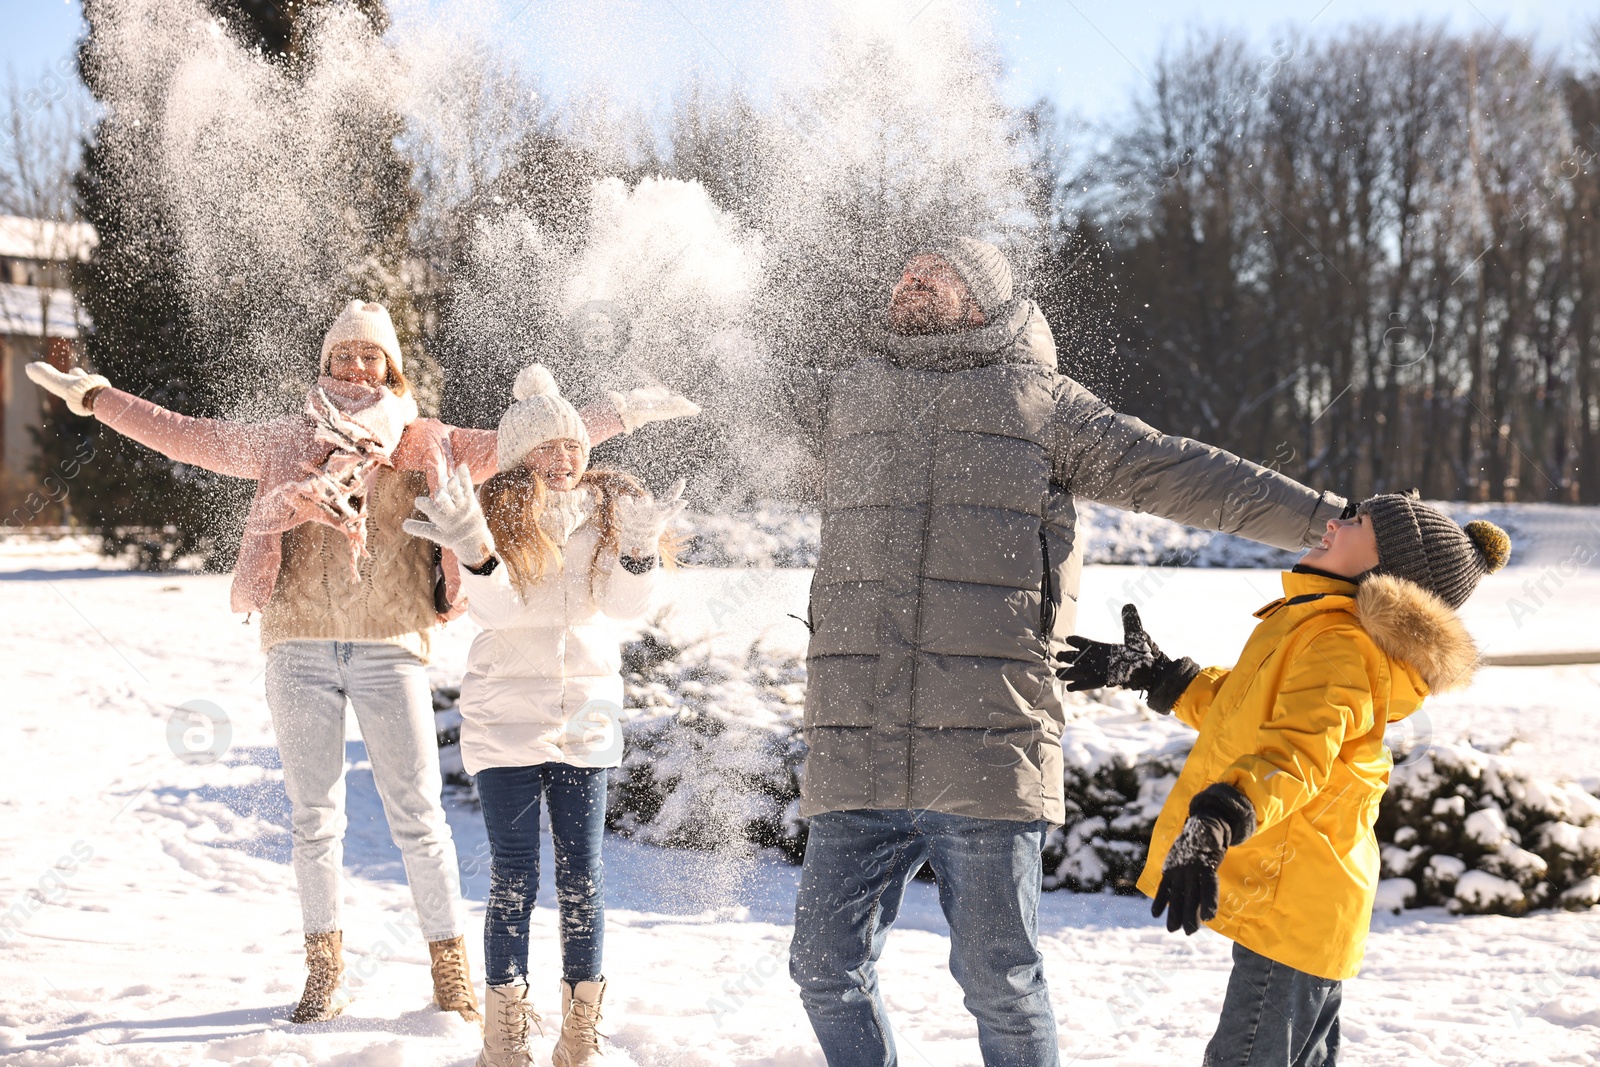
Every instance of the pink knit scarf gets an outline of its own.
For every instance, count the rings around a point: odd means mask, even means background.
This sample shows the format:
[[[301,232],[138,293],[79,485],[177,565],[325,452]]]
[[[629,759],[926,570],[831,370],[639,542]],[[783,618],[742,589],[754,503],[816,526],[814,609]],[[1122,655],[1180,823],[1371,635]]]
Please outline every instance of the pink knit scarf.
[[[393,466],[391,457],[408,424],[419,416],[415,401],[409,396],[397,396],[388,389],[324,377],[309,391],[303,411],[303,435],[296,444],[301,477],[272,487],[251,511],[247,533],[276,534],[311,520],[342,530],[349,542],[352,580],[358,577],[359,561],[366,556],[368,501],[373,480],[379,468]]]

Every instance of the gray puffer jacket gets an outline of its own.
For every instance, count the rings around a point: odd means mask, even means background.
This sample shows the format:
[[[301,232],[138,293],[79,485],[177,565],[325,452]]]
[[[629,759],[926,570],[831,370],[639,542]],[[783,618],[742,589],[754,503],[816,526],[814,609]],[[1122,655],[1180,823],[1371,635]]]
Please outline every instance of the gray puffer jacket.
[[[1002,322],[959,334],[913,337],[876,333],[862,359],[834,372],[799,371],[786,378],[787,401],[821,456],[823,494],[820,560],[812,582],[802,816],[849,808],[924,809],[991,819],[1063,821],[1062,704],[1050,657],[1073,631],[1083,553],[1075,532],[1074,495],[1291,549],[1313,544],[1346,503],[1224,451],[1158,431],[1116,411],[1057,370],[1054,340],[1037,305],[1019,300]]]

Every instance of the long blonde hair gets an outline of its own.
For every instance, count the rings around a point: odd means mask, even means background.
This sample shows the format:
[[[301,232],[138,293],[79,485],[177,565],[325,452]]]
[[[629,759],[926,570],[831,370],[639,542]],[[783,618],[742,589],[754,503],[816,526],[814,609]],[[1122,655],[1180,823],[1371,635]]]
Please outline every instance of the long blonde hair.
[[[486,481],[479,491],[482,508],[499,556],[515,589],[524,596],[548,573],[564,567],[563,551],[539,523],[550,493],[542,476],[520,465],[512,470],[498,473]],[[593,556],[589,562],[591,590],[605,557],[618,552],[619,527],[616,504],[622,496],[641,497],[647,494],[639,480],[618,470],[590,469],[579,480],[578,487],[588,488],[594,496],[593,519],[599,534]],[[676,567],[676,544],[670,533],[664,533],[657,550],[665,567]]]

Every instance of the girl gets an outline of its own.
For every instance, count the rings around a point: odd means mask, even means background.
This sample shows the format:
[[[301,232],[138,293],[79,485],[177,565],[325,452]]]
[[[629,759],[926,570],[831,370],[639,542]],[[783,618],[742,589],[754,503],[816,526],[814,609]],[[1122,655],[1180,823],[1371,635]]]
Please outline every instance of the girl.
[[[447,453],[482,479],[495,471],[496,434],[420,418],[403,371],[402,351],[388,312],[379,304],[351,301],[322,342],[321,373],[299,416],[251,424],[183,416],[111,387],[104,377],[31,362],[27,375],[70,407],[180,462],[257,482],[232,583],[233,610],[260,613],[267,697],[292,809],[293,858],[301,901],[308,973],[303,996],[289,1018],[298,1024],[332,1019],[347,1005],[339,914],[344,806],[345,702],[355,710],[393,838],[402,853],[422,935],[429,945],[435,1003],[472,1021],[479,1020],[462,938],[456,853],[443,809],[430,690],[424,668],[432,627],[459,613],[459,570],[455,558],[403,533],[401,524]],[[589,414],[596,440],[659,419],[696,413],[695,405],[660,388],[611,395],[615,410]]]
[[[533,1062],[528,1032],[541,1018],[528,1001],[529,922],[538,880],[540,803],[548,803],[555,852],[562,955],[562,1023],[553,1055],[553,1067],[589,1067],[602,1054],[596,1029],[606,982],[602,975],[603,873],[600,852],[605,822],[607,769],[620,763],[622,746],[616,718],[623,695],[619,638],[600,616],[632,620],[648,607],[668,522],[683,509],[681,480],[666,499],[656,502],[629,475],[587,469],[591,437],[544,367],[535,364],[518,375],[514,403],[498,425],[498,473],[474,496],[468,470],[459,467],[432,496],[415,502],[433,522],[407,521],[406,530],[450,548],[467,565],[463,581],[471,617],[485,628],[473,643],[461,694],[461,749],[465,769],[475,775],[491,850],[491,889],[485,929],[487,1023],[478,1067],[527,1067]]]

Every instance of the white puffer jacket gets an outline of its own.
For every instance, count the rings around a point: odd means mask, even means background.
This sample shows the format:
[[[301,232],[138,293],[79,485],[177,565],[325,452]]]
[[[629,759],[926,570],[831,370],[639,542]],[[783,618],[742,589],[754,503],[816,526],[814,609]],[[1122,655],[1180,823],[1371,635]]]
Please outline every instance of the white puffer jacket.
[[[471,647],[461,694],[461,751],[465,770],[472,775],[486,768],[559,762],[579,767],[610,767],[620,763],[622,744],[615,713],[623,704],[620,639],[615,621],[638,618],[646,612],[654,589],[656,568],[638,576],[621,567],[614,552],[600,559],[598,569],[590,570],[599,534],[588,512],[587,490],[579,490],[583,498],[576,514],[577,526],[565,539],[562,568],[543,577],[523,599],[511,585],[503,564],[484,576],[463,569],[462,592],[467,595],[469,616],[485,628]]]

